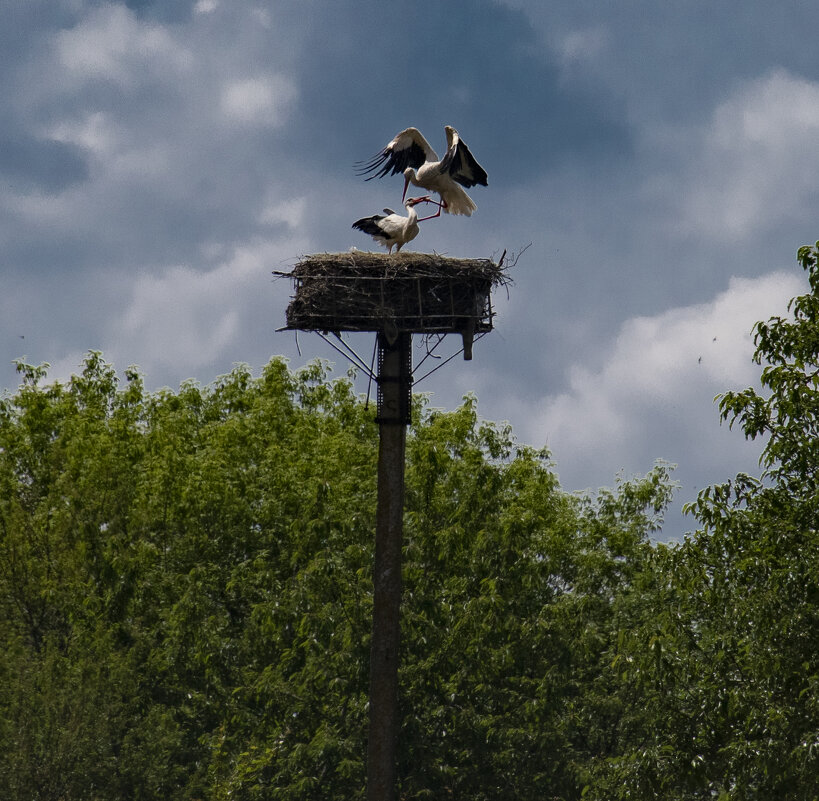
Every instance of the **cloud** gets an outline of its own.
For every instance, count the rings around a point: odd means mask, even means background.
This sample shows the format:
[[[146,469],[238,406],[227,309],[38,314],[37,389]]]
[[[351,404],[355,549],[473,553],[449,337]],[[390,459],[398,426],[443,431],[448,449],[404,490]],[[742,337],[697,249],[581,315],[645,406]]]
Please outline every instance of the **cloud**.
[[[271,265],[278,264],[282,248],[299,249],[295,240],[259,239],[239,247],[213,269],[203,272],[186,265],[171,266],[158,275],[143,274],[134,279],[119,323],[111,335],[115,350],[130,353],[129,362],[137,361],[142,368],[154,375],[169,373],[183,365],[190,371],[219,359],[241,340],[252,336],[247,326],[260,304],[267,305],[259,289],[270,282]]]
[[[281,201],[275,199],[265,206],[259,217],[259,222],[264,225],[286,225],[292,229],[298,228],[303,223],[307,204],[306,198],[300,197]]]
[[[564,66],[571,67],[575,65],[596,62],[606,50],[609,43],[609,33],[603,26],[597,25],[590,27],[571,30],[559,38],[554,46],[559,55]]]
[[[271,220],[260,218],[260,208],[288,200],[294,181],[289,177],[298,161],[281,148],[281,129],[297,102],[296,80],[276,63],[283,32],[261,28],[251,10],[206,3],[209,13],[195,13],[171,25],[157,22],[150,3],[131,9],[117,2],[82,8],[58,30],[47,29],[7,75],[0,75],[0,88],[7,87],[10,101],[0,112],[0,154],[0,238],[8,270],[22,274],[59,264],[62,271],[79,272],[104,268],[107,279],[141,270],[156,275],[176,264],[189,264],[194,271],[211,269],[210,262],[196,264],[204,244],[237,247],[264,233]]]
[[[193,8],[194,14],[209,14],[214,12],[218,7],[218,0],[197,0]]]
[[[676,139],[679,147],[693,148],[695,154],[682,180],[679,226],[685,231],[706,235],[720,241],[739,241],[751,235],[777,228],[784,222],[809,215],[813,220],[818,193],[816,167],[819,162],[819,84],[778,69],[745,84],[717,107],[705,129],[686,142]]]
[[[94,9],[80,24],[56,34],[56,53],[62,70],[60,76],[82,82],[93,80],[116,83],[125,88],[132,88],[144,79],[144,72],[155,74],[171,68],[175,71],[188,69],[192,64],[192,57],[189,51],[181,46],[164,26],[139,19],[125,6],[117,4],[106,4]]]
[[[296,90],[292,83],[284,77],[276,75],[248,78],[227,83],[223,88],[221,94],[221,110],[229,118],[241,124],[257,124],[277,127],[285,122],[288,108],[296,96]]]
[[[539,407],[530,409],[532,422],[527,428],[528,439],[548,444],[555,455],[563,477],[571,484],[601,473],[601,468],[610,475],[624,467],[644,472],[656,457],[680,463],[718,459],[730,470],[731,453],[714,454],[714,437],[717,426],[717,411],[712,398],[720,392],[755,384],[760,368],[752,362],[753,345],[750,331],[756,322],[783,311],[788,299],[804,290],[799,276],[777,272],[756,279],[732,278],[728,288],[710,302],[672,309],[657,315],[627,319],[596,369],[580,363],[570,366],[567,390],[544,398]]]

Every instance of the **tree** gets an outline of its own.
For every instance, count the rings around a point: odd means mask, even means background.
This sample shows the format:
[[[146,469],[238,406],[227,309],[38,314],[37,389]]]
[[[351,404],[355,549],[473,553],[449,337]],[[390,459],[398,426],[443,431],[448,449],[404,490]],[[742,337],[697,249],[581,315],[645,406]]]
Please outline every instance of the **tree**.
[[[432,413],[426,425],[416,429],[409,444],[405,626],[402,794],[403,798],[466,797],[471,799],[578,798],[587,778],[589,759],[609,746],[617,717],[609,707],[603,654],[613,635],[613,599],[629,585],[646,552],[648,535],[657,528],[672,491],[665,466],[659,466],[644,479],[621,484],[617,492],[603,491],[595,498],[574,496],[561,491],[547,453],[516,444],[509,429],[478,421],[474,400],[468,397],[461,408],[450,414]]]
[[[205,391],[191,382],[172,392],[145,393],[139,375],[130,369],[120,389],[113,369],[92,352],[81,374],[66,384],[43,385],[46,369],[20,365],[23,386],[0,406],[0,675],[0,780],[11,798],[188,798],[206,795],[212,754],[233,693],[249,668],[246,649],[262,604],[276,605],[276,594],[308,596],[297,579],[326,547],[325,536],[336,531],[343,536],[359,513],[366,528],[367,508],[352,508],[373,491],[373,482],[360,467],[370,463],[375,441],[367,415],[345,382],[328,383],[319,364],[293,375],[275,359],[256,381],[240,367]],[[307,603],[321,606],[320,596],[312,595]]]
[[[23,386],[0,402],[0,783],[10,801],[71,801],[75,799],[353,799],[363,794],[368,656],[371,614],[377,425],[347,379],[331,380],[321,363],[292,373],[282,359],[273,359],[256,379],[242,365],[207,388],[188,381],[175,391],[146,392],[138,372],[127,369],[123,383],[98,353],[90,353],[80,374],[64,384],[47,384],[45,367],[19,366]],[[622,707],[607,659],[617,636],[618,599],[640,579],[651,554],[649,538],[671,493],[666,467],[591,498],[562,492],[547,454],[516,443],[509,427],[480,422],[473,397],[452,413],[433,412],[417,397],[408,442],[402,697],[404,721],[400,770],[403,797],[577,798],[591,779],[593,760],[619,754]]]
[[[816,799],[819,762],[819,555],[817,474],[819,458],[819,246],[800,248],[797,259],[808,274],[810,292],[790,301],[790,317],[774,317],[755,326],[755,361],[763,367],[760,380],[765,396],[753,388],[724,394],[720,400],[720,418],[740,427],[748,439],[764,438],[761,461],[764,471],[759,480],[740,473],[733,481],[704,489],[688,508],[703,526],[678,548],[656,548],[655,565],[620,601],[622,637],[612,658],[621,671],[620,693],[630,701],[621,756],[599,767],[593,798],[718,799]]]

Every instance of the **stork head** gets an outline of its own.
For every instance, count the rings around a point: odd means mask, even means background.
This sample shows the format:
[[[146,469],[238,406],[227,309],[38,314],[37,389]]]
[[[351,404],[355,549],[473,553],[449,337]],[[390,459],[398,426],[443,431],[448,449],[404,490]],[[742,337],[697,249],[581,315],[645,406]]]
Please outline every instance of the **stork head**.
[[[407,208],[411,208],[418,204],[422,202],[426,202],[429,200],[429,196],[424,196],[420,197],[414,198],[409,198],[405,200],[404,204]]]

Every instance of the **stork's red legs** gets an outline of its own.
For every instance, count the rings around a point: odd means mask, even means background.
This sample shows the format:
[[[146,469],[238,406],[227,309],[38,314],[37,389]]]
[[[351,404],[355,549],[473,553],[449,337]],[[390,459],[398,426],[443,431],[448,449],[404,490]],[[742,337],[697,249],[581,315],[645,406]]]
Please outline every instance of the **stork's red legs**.
[[[442,209],[447,208],[447,205],[445,201],[439,202],[433,200],[427,197],[424,201],[438,206],[437,212],[435,214],[424,217],[418,219],[418,222],[439,217]]]

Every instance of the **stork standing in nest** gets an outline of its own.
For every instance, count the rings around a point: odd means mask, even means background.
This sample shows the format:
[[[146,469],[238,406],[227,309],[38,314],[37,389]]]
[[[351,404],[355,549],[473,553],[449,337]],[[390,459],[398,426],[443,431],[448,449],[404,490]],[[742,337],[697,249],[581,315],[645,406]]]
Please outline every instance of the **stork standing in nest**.
[[[409,213],[406,217],[398,214],[389,208],[384,209],[385,215],[374,215],[360,219],[353,223],[352,227],[371,235],[375,241],[387,247],[388,253],[392,253],[392,248],[396,245],[396,252],[400,251],[402,246],[416,237],[419,233],[418,216],[414,207],[421,202],[430,202],[430,198],[426,197],[410,198],[403,203]]]
[[[410,183],[440,195],[441,202],[429,201],[439,206],[437,212],[421,220],[440,216],[441,210],[452,214],[470,216],[477,207],[463,187],[470,188],[476,185],[487,186],[487,173],[476,160],[455,129],[447,124],[445,128],[447,140],[447,152],[441,160],[417,128],[410,127],[397,134],[380,153],[367,162],[359,163],[357,172],[361,175],[371,174],[366,180],[387,175],[402,173],[405,179],[403,201]]]

